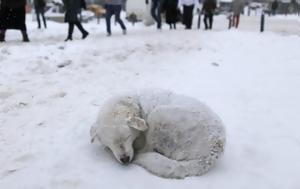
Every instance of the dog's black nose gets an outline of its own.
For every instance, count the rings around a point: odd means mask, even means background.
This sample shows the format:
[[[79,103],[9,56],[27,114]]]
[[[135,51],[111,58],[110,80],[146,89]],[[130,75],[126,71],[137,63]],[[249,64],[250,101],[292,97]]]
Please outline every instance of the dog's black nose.
[[[125,156],[120,159],[122,163],[127,164],[125,163],[129,163],[130,159],[130,157],[129,156]]]

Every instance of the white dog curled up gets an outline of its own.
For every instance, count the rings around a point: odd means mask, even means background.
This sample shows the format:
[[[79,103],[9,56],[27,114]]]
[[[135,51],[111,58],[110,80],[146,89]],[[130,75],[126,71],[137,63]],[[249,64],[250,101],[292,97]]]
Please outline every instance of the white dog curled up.
[[[196,99],[166,91],[158,92],[144,92],[140,94],[119,96],[112,99],[105,103],[100,113],[96,122],[91,129],[92,143],[96,138],[106,147],[110,149],[118,161],[123,164],[133,163],[141,166],[150,172],[156,175],[167,178],[183,178],[190,176],[202,175],[212,168],[223,153],[226,139],[225,134],[225,129],[220,118],[205,105],[201,103]]]

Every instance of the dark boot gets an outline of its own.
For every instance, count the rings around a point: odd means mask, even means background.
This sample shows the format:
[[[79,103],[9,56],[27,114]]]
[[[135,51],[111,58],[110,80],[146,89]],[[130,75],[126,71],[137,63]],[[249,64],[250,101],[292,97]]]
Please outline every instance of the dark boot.
[[[85,39],[89,34],[86,30],[82,35],[82,39]]]
[[[81,32],[82,34],[82,39],[85,39],[89,34],[83,27],[81,23],[80,22],[76,22],[75,24]]]
[[[5,31],[0,31],[0,42],[5,42]]]
[[[65,42],[70,41],[72,41],[73,40],[71,36],[68,36],[65,40]]]
[[[23,39],[23,42],[30,42],[30,40],[29,39],[26,31],[21,31]]]

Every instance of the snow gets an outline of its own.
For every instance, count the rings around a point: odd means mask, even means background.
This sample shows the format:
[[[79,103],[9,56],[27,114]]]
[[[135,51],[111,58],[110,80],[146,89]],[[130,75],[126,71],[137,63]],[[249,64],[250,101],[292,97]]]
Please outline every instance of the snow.
[[[148,28],[139,24],[134,27],[128,24],[128,36],[123,36],[118,26],[113,27],[113,36],[109,38],[105,37],[105,25],[103,20],[99,26],[94,22],[84,25],[91,34],[85,41],[81,40],[79,32],[74,32],[74,41],[65,43],[67,25],[49,22],[49,30],[37,30],[35,22],[28,21],[30,43],[22,43],[20,33],[16,31],[8,31],[6,43],[0,45],[0,189],[107,188],[126,188],[131,189],[146,188],[187,188],[196,189],[201,188],[256,189],[300,189],[299,173],[300,167],[300,131],[299,127],[300,97],[300,49],[299,25],[291,26],[295,22],[299,24],[298,19],[285,19],[286,23],[290,23],[288,29],[275,27],[274,32],[270,29],[263,33],[258,33],[259,27],[243,17],[241,21],[241,28],[237,30],[226,30],[225,17],[217,17],[214,31],[185,30],[181,27],[176,31],[156,31],[154,26]],[[194,97],[209,105],[223,120],[226,126],[228,140],[224,156],[215,169],[202,177],[193,177],[182,180],[171,180],[155,177],[136,165],[122,166],[98,144],[90,144],[89,129],[95,120],[102,103],[108,98],[123,91],[138,91],[146,88],[162,88]],[[271,18],[274,23],[283,22],[284,18]]]

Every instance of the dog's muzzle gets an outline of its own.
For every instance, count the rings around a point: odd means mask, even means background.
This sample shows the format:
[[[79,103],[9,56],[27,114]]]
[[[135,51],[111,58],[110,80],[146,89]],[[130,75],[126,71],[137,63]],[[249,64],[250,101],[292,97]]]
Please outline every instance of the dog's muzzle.
[[[130,157],[129,156],[125,156],[121,158],[120,157],[120,161],[124,164],[128,164],[130,160]]]

